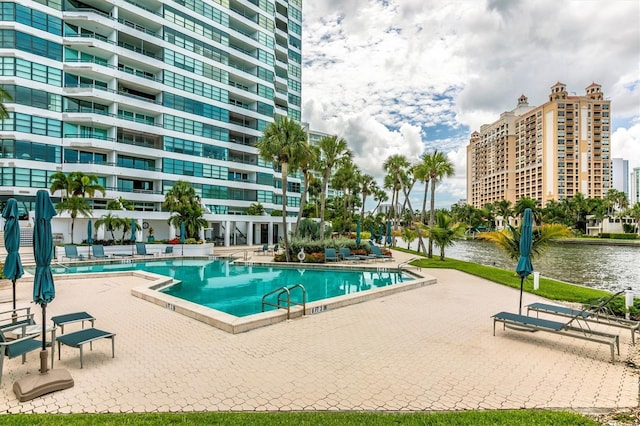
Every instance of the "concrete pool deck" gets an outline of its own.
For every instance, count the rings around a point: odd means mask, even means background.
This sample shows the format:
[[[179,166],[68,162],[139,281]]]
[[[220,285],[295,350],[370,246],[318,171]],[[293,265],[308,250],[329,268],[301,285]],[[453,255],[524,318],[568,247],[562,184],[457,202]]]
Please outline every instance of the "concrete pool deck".
[[[79,368],[79,350],[62,346],[61,361],[56,360],[54,367],[67,369],[75,381],[75,387],[20,403],[11,389],[14,381],[39,372],[38,351],[30,352],[24,365],[20,359],[5,359],[0,395],[0,413],[184,412],[199,411],[375,410],[439,410],[546,408],[594,411],[638,406],[638,373],[627,361],[638,357],[628,332],[620,332],[621,352],[615,364],[610,363],[607,346],[547,333],[526,333],[498,328],[494,337],[491,315],[504,310],[517,311],[518,291],[456,271],[423,269],[421,273],[437,278],[437,283],[373,300],[288,321],[234,335],[132,296],[130,290],[143,284],[147,279],[136,275],[56,280],[57,296],[47,309],[47,317],[77,311],[87,311],[96,317],[95,327],[115,333],[115,358],[111,358],[110,341],[95,341],[92,351],[84,351],[84,369]],[[32,282],[22,279],[18,281],[18,307],[31,306],[40,324],[40,307],[31,303]],[[10,309],[11,283],[1,286],[1,310]],[[524,293],[524,305],[543,299]],[[410,256],[394,251],[396,265]],[[68,325],[67,332],[81,327]]]

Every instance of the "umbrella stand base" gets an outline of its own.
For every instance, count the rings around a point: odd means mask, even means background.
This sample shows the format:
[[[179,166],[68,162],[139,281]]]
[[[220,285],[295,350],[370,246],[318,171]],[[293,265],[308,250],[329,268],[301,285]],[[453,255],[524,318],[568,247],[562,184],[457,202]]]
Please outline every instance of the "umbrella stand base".
[[[13,389],[15,394],[20,402],[25,402],[48,393],[56,391],[70,388],[74,386],[74,382],[69,372],[64,369],[53,369],[44,374],[39,374],[28,376],[13,383]]]

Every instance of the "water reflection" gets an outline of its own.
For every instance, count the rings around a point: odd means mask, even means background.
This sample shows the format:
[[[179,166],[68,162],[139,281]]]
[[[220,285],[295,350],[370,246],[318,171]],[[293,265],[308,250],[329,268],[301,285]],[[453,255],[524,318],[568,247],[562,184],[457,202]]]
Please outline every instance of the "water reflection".
[[[630,287],[640,292],[640,246],[609,246],[574,244],[552,244],[542,257],[533,260],[534,270],[539,272],[543,276],[571,283],[613,291]],[[505,269],[515,269],[516,261],[511,260],[501,251],[491,243],[477,240],[459,240],[453,246],[446,249],[446,257],[499,267]],[[417,240],[410,245],[413,250],[417,250]],[[406,243],[399,240],[398,247],[406,247]],[[434,256],[439,255],[439,249],[434,246]]]

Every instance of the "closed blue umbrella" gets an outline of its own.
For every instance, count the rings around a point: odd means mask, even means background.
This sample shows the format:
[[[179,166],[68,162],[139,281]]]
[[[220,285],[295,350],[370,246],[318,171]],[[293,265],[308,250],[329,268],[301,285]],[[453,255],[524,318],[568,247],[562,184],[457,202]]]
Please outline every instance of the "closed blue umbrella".
[[[386,243],[389,245],[391,245],[392,241],[391,226],[391,221],[387,221],[387,226]]]
[[[93,244],[92,229],[92,221],[93,220],[89,219],[87,225],[87,244]]]
[[[380,244],[381,243],[384,235],[384,224],[380,224],[379,235],[377,240]]]
[[[36,195],[35,218],[33,237],[33,247],[36,266],[34,280],[33,301],[41,305],[42,311],[42,351],[46,353],[46,305],[52,301],[55,297],[55,287],[50,264],[53,257],[54,247],[51,226],[51,218],[57,214],[49,196],[48,190],[39,190]],[[41,358],[41,373],[47,372],[47,355]]]
[[[358,219],[356,225],[356,237],[355,241],[358,246],[360,245],[361,241],[361,235],[360,237],[361,231],[361,224],[360,219]]]
[[[136,240],[136,230],[137,232],[136,225],[136,221],[135,219],[131,219],[130,227],[131,229],[131,233],[130,240],[133,242],[137,241]]]
[[[519,248],[520,254],[516,270],[521,279],[520,288],[520,295],[519,312],[521,315],[522,308],[523,286],[524,279],[533,272],[533,266],[531,262],[531,250],[533,238],[533,221],[531,209],[527,208],[524,212],[520,235]]]
[[[3,275],[7,278],[12,280],[13,290],[13,307],[15,316],[16,302],[16,280],[20,278],[24,272],[19,254],[20,240],[20,231],[18,219],[19,219],[17,202],[14,198],[9,198],[1,216],[5,219],[4,228],[4,241],[7,254],[3,270]]]
[[[370,228],[370,239],[371,241],[375,241],[375,226],[373,222],[372,221]]]
[[[186,231],[185,224],[186,223],[182,222],[180,224],[180,240],[181,244],[184,244],[186,237]]]
[[[184,244],[186,237],[186,229],[185,224],[186,223],[182,222],[180,224],[180,242],[182,245],[182,255],[184,255]]]

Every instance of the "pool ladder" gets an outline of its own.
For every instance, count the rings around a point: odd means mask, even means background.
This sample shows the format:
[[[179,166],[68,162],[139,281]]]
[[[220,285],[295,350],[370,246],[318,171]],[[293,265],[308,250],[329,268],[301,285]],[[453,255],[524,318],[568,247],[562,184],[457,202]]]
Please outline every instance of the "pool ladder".
[[[262,312],[264,312],[265,305],[287,310],[287,319],[290,319],[290,311],[291,305],[303,306],[303,316],[306,316],[306,290],[302,284],[296,284],[289,287],[283,286],[269,292],[262,297]],[[291,291],[298,288],[302,291],[302,302],[291,301]],[[276,303],[265,301],[267,297],[272,295],[278,292]],[[286,295],[285,300],[281,297]]]

